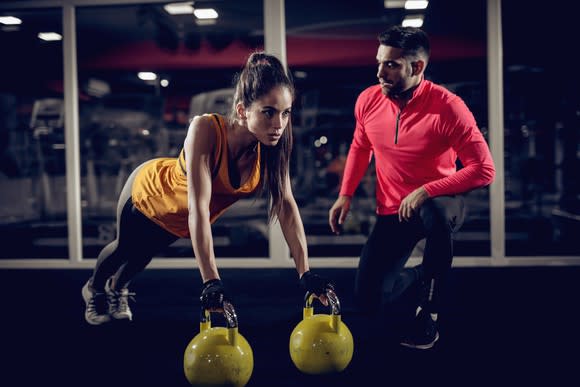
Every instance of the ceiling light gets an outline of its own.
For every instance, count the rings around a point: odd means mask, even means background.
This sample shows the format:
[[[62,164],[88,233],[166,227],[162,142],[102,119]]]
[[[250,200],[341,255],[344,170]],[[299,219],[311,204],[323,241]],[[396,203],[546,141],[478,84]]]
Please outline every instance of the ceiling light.
[[[195,21],[196,25],[201,26],[215,25],[217,23],[216,20],[217,19],[195,19]]]
[[[205,9],[196,9],[193,11],[196,18],[201,19],[217,19],[218,17],[218,13],[212,8],[207,8]]]
[[[9,25],[17,25],[22,24],[22,20],[16,17],[10,16],[0,16],[0,24]]]
[[[107,82],[92,78],[88,80],[86,87],[86,91],[89,95],[97,97],[102,97],[110,93],[111,91],[110,85]]]
[[[157,79],[157,74],[153,72],[139,72],[138,74],[138,78],[145,81],[152,81]]]
[[[384,0],[384,8],[392,9],[393,8],[404,8],[405,4],[405,0]]]
[[[62,36],[60,34],[53,32],[41,32],[37,35],[39,39],[46,41],[57,41],[62,40]]]
[[[192,14],[194,10],[193,7],[193,2],[182,2],[180,3],[170,3],[165,5],[164,7],[165,11],[171,15],[177,15]]]
[[[420,15],[418,16],[406,16],[402,23],[403,28],[404,27],[414,27],[418,28],[422,26],[423,24],[423,17],[424,16]]]
[[[410,10],[426,9],[428,5],[429,1],[419,0],[407,0],[405,3],[404,8]]]

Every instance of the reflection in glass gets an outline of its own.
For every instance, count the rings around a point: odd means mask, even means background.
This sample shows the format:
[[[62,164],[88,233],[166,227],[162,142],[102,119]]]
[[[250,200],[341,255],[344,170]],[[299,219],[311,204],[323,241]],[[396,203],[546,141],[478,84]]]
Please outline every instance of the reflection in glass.
[[[376,56],[378,47],[377,35],[391,25],[401,24],[405,16],[421,13],[424,22],[423,29],[430,35],[432,46],[431,59],[426,72],[427,78],[443,85],[462,97],[473,112],[481,131],[487,136],[486,64],[485,59],[486,35],[485,12],[485,0],[463,3],[454,2],[453,6],[431,2],[426,10],[406,10],[402,8],[386,8],[383,2],[362,1],[359,7],[324,0],[312,4],[312,12],[299,16],[287,6],[287,35],[289,64],[295,75],[299,97],[295,113],[296,144],[295,149],[295,194],[298,198],[307,234],[309,251],[312,257],[358,257],[375,220],[375,186],[374,165],[370,165],[356,192],[349,216],[340,237],[333,235],[328,224],[328,212],[337,197],[345,161],[354,131],[354,104],[359,93],[377,82]],[[485,188],[467,195],[468,217],[457,237],[455,256],[490,257],[489,189]],[[421,255],[420,244],[413,255]],[[331,6],[334,12],[323,12]]]
[[[0,81],[0,241],[2,258],[68,258],[68,249],[66,201],[63,87],[62,41],[47,41],[39,39],[39,32],[62,33],[61,11],[57,9],[23,10],[2,10],[0,4],[0,15],[20,20],[19,24],[0,22],[0,49],[2,53]]]
[[[202,23],[191,14],[169,14],[161,4],[134,4],[119,6],[83,7],[78,9],[79,82],[83,88],[81,104],[81,150],[83,206],[83,243],[85,258],[95,258],[102,247],[116,236],[115,215],[118,195],[129,174],[144,161],[157,157],[177,157],[182,147],[190,120],[196,115],[207,113],[229,114],[232,104],[234,74],[239,71],[250,53],[264,44],[259,32],[263,23],[261,0],[245,3],[244,11],[248,17],[243,25],[238,23],[240,4],[219,3],[215,7],[219,17],[211,23]],[[261,198],[253,198],[236,203],[213,226],[214,244],[216,257],[268,257],[267,212]],[[191,241],[183,238],[157,255],[161,257],[193,257]]]
[[[504,76],[505,84],[505,100],[506,256],[580,256],[580,247],[577,242],[580,231],[580,152],[579,119],[580,103],[577,77],[562,79],[561,64],[551,59],[549,55],[537,55],[537,47],[549,47],[552,53],[564,52],[570,48],[567,36],[577,36],[574,26],[576,22],[571,14],[553,8],[516,0],[503,8],[505,26],[516,25],[519,17],[516,7],[526,6],[527,24],[531,26],[546,26],[542,28],[509,28],[503,31],[506,48]],[[550,39],[547,32],[552,28],[557,28],[559,39]]]

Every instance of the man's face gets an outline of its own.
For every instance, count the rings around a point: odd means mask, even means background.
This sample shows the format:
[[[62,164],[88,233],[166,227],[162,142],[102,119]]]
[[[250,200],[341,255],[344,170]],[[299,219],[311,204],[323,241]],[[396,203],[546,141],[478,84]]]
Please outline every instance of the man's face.
[[[377,56],[378,70],[377,75],[383,94],[392,97],[396,97],[419,83],[413,71],[413,64],[406,58],[402,54],[402,49],[380,44],[378,49]]]

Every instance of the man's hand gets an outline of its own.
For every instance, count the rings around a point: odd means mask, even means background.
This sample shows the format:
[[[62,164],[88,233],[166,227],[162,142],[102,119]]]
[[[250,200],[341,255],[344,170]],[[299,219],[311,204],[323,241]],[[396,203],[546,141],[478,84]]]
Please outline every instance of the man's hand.
[[[338,197],[338,198],[329,211],[329,224],[333,233],[339,235],[343,224],[350,209],[351,197],[342,195]]]
[[[423,185],[412,192],[402,200],[401,204],[398,210],[399,221],[408,221],[417,213],[419,209],[423,204],[429,197],[429,196]]]

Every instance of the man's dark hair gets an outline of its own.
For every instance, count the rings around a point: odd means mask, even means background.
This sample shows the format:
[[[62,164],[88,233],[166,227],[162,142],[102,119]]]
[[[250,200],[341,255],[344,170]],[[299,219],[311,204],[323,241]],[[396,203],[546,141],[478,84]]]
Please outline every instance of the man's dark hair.
[[[429,58],[430,52],[430,43],[427,35],[423,30],[413,27],[394,26],[379,34],[378,39],[381,45],[384,45],[402,49],[404,57],[412,57],[423,56],[425,60]]]

